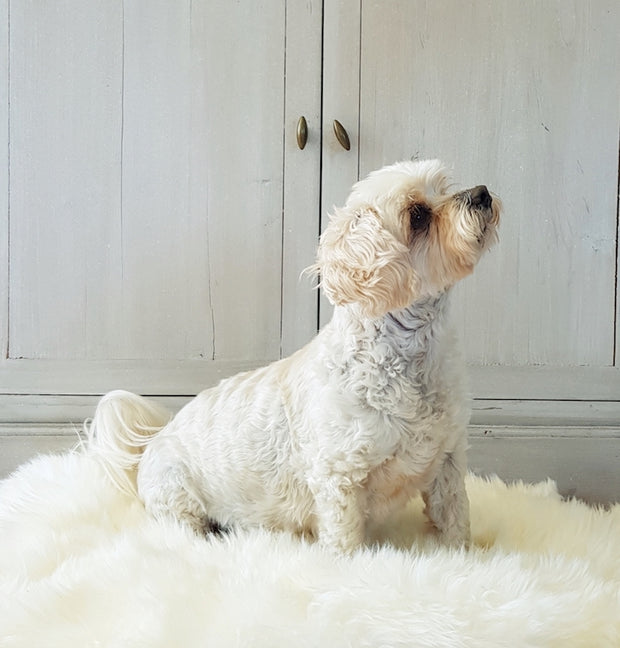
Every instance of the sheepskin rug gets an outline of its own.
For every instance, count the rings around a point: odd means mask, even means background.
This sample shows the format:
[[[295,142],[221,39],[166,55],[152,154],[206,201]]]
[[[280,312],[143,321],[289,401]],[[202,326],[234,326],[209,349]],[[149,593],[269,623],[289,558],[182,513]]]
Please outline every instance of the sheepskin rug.
[[[336,557],[288,535],[256,531],[206,539],[195,537],[174,525],[164,525],[147,518],[139,502],[116,491],[98,464],[83,453],[37,457],[0,484],[0,647],[159,647],[174,648],[246,646],[257,647],[530,647],[620,647],[620,505],[601,511],[576,501],[562,501],[553,483],[507,485],[498,479],[468,478],[474,545],[470,551],[451,551],[435,546],[425,527],[420,501],[412,501],[407,511],[372,532],[375,545],[350,557]]]

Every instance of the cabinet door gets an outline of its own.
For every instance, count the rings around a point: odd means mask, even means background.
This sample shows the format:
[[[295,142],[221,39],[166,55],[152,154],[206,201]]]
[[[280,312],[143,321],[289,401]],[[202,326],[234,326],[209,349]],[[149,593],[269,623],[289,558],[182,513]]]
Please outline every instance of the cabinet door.
[[[499,244],[481,263],[472,276],[458,287],[454,315],[461,326],[468,360],[474,365],[475,395],[489,398],[617,400],[620,389],[617,352],[616,293],[618,138],[620,80],[618,76],[620,13],[617,1],[601,0],[580,3],[550,2],[436,2],[364,0],[353,5],[351,34],[359,34],[359,47],[335,45],[337,70],[343,61],[359,60],[359,75],[348,80],[352,103],[359,102],[359,139],[353,152],[361,175],[398,159],[439,157],[453,169],[455,179],[465,187],[484,182],[504,199],[505,209]]]
[[[289,9],[279,0],[251,3],[158,0],[142,2],[60,0],[54,3],[20,2],[10,6],[8,59],[3,66],[2,112],[6,111],[8,160],[2,160],[2,264],[1,299],[9,308],[3,312],[0,392],[7,394],[95,394],[119,387],[150,394],[192,394],[223,375],[278,358],[283,344],[286,351],[306,340],[316,329],[316,296],[309,284],[296,282],[302,269],[312,262],[318,229],[319,153],[316,137],[302,153],[295,145],[293,111],[303,99],[309,121],[318,120],[320,95],[318,84],[285,93],[285,79],[302,73],[320,78],[320,54],[305,62],[294,47],[313,38],[320,53],[320,11],[311,3]],[[284,190],[285,180],[297,190]],[[0,6],[9,17],[6,0]]]

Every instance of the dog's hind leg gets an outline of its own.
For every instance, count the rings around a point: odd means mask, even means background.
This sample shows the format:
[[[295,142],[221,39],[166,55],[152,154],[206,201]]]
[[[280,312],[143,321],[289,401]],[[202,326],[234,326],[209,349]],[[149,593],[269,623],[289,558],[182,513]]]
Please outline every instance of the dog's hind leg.
[[[165,460],[163,462],[159,456],[151,456],[148,451],[144,456],[139,468],[138,477],[138,494],[149,514],[158,519],[172,519],[193,530],[199,535],[203,535],[209,532],[219,532],[223,528],[208,515],[206,504],[198,489],[194,485],[188,470],[181,462]]]
[[[430,521],[437,530],[441,541],[448,546],[468,546],[470,538],[469,509],[469,503],[464,483],[466,468],[465,450],[458,449],[451,453],[446,454],[438,473],[428,489],[422,494],[426,505],[425,512]]]

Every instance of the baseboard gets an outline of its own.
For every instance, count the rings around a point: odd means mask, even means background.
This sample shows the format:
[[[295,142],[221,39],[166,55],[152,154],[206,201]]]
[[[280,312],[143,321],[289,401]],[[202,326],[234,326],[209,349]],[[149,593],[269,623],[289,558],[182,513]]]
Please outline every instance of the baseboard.
[[[469,466],[477,474],[495,474],[508,481],[520,480],[534,482],[550,478],[557,482],[559,490],[563,495],[577,497],[593,503],[605,504],[620,501],[620,427],[492,426],[471,425],[470,430]],[[5,423],[0,425],[0,477],[6,476],[21,464],[37,454],[66,451],[78,445],[81,426],[77,424]]]
[[[0,429],[0,478],[7,476],[22,464],[37,455],[68,451],[78,445],[79,439],[77,428],[70,425],[39,425],[1,424]]]
[[[591,503],[606,504],[620,501],[620,428],[604,427],[554,427],[470,426],[469,467],[478,474],[498,474],[503,480],[533,482],[549,478],[556,482],[559,490],[564,496],[580,498]]]

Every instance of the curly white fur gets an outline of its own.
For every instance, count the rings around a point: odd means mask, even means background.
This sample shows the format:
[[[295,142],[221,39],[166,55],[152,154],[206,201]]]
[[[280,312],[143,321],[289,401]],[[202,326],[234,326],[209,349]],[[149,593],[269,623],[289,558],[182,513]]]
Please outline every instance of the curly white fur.
[[[500,206],[483,186],[449,195],[446,172],[438,161],[403,162],[380,170],[356,184],[344,208],[336,211],[321,240],[316,266],[323,288],[335,307],[333,319],[314,340],[293,355],[258,370],[234,376],[199,394],[168,423],[159,408],[128,392],[112,392],[101,400],[89,432],[91,452],[102,457],[109,472],[123,488],[132,488],[137,466],[137,490],[148,511],[157,516],[171,516],[196,528],[260,525],[317,537],[323,545],[348,553],[364,542],[367,522],[383,519],[393,508],[404,505],[415,491],[422,492],[430,521],[447,544],[465,544],[469,537],[468,503],[464,487],[466,464],[466,427],[469,415],[462,362],[454,333],[447,321],[448,288],[471,271],[484,250],[494,241]]]

